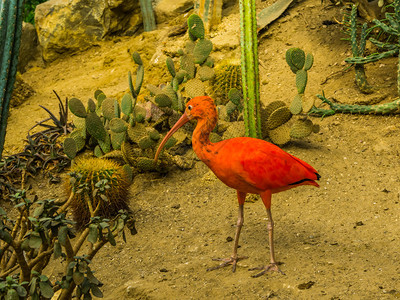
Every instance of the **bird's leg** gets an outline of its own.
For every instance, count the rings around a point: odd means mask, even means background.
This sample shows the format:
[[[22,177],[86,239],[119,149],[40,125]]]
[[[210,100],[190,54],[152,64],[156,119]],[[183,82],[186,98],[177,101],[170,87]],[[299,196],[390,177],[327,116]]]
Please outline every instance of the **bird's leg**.
[[[243,196],[243,203],[246,196],[244,193],[244,196],[239,194],[241,192],[238,192],[239,203],[238,216],[237,224],[234,242],[233,251],[232,255],[230,257],[221,259],[212,259],[217,261],[221,261],[223,262],[219,265],[208,269],[206,270],[209,271],[217,269],[224,267],[228,265],[232,265],[232,272],[235,272],[236,268],[236,265],[239,260],[247,258],[247,257],[237,255],[237,251],[239,240],[241,229],[243,225],[244,220],[243,205],[240,200]]]
[[[254,275],[251,276],[253,277],[257,277],[261,276],[270,271],[275,271],[284,274],[280,269],[279,270],[278,264],[275,259],[274,247],[273,234],[274,225],[270,208],[267,208],[268,222],[267,226],[268,230],[269,241],[270,249],[270,264],[265,266],[266,267],[253,268],[249,270],[262,270],[262,271]]]

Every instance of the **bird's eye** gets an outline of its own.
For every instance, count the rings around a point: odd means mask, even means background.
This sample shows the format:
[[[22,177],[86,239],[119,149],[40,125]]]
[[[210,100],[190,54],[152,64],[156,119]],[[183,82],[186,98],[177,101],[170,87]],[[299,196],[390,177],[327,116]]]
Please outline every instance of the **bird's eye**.
[[[192,105],[190,105],[186,108],[190,111],[192,109]]]

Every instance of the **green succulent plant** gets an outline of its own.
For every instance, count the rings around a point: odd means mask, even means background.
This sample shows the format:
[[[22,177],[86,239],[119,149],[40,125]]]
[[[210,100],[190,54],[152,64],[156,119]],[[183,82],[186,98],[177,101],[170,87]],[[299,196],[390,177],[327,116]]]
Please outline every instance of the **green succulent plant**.
[[[263,122],[262,130],[264,137],[268,136],[274,144],[283,145],[287,143],[293,138],[304,138],[308,136],[313,132],[318,132],[319,126],[314,124],[307,116],[314,107],[314,98],[305,96],[305,91],[308,79],[308,72],[312,67],[314,60],[313,55],[309,53],[306,55],[304,51],[298,48],[289,48],[286,53],[286,61],[292,71],[296,76],[295,81],[297,92],[289,107],[282,101],[274,101],[267,106],[262,114]],[[293,116],[298,116],[290,126],[289,123]]]
[[[73,121],[75,128],[64,142],[64,151],[69,158],[73,159],[79,151],[83,149],[86,144],[94,146],[94,154],[98,157],[113,150],[120,150],[123,142],[126,138],[128,126],[133,126],[138,122],[144,121],[145,117],[146,111],[136,106],[137,98],[143,82],[144,70],[143,63],[139,53],[134,52],[132,58],[138,66],[135,85],[133,85],[131,74],[128,74],[129,81],[130,93],[125,94],[122,98],[120,104],[116,99],[108,98],[102,90],[95,90],[94,96],[95,100],[89,99],[86,107],[78,98],[71,98],[68,102],[68,106],[74,117]]]

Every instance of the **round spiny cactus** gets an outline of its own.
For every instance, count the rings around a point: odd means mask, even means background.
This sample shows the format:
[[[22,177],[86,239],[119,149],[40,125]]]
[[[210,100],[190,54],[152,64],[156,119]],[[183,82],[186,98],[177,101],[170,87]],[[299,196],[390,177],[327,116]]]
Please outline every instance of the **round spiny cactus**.
[[[217,104],[225,104],[229,101],[228,96],[230,90],[234,88],[240,91],[242,90],[242,83],[241,66],[239,60],[226,60],[215,67],[215,74],[214,78],[212,82],[212,86],[215,97],[221,99]]]
[[[111,218],[117,214],[120,209],[129,210],[128,201],[128,188],[130,184],[130,176],[122,166],[110,160],[98,158],[83,158],[76,161],[72,168],[66,183],[68,193],[74,192],[71,206],[73,217],[77,224],[77,228],[83,228],[90,222],[90,218],[94,216],[99,216],[107,218]]]

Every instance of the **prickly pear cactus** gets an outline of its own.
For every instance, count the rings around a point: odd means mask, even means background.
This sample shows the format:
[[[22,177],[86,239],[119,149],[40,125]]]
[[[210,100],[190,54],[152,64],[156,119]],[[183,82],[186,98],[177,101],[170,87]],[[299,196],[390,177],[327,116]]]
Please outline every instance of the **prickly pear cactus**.
[[[275,101],[270,103],[264,110],[262,114],[262,127],[263,137],[268,136],[272,142],[278,145],[283,145],[289,142],[293,138],[304,138],[308,136],[313,132],[318,132],[319,126],[314,124],[307,116],[314,107],[314,98],[304,96],[308,78],[308,72],[312,67],[314,59],[312,54],[305,54],[304,51],[298,48],[292,48],[286,51],[286,60],[291,70],[296,76],[295,81],[297,92],[289,107],[282,101]],[[293,116],[297,116],[294,121],[289,123]]]
[[[183,112],[185,107],[185,98],[206,95],[207,82],[211,80],[214,76],[213,64],[213,60],[210,56],[213,46],[211,41],[205,38],[204,24],[201,18],[197,14],[192,14],[188,19],[188,29],[189,41],[186,42],[184,49],[179,49],[177,55],[179,57],[179,64],[169,57],[166,60],[167,69],[171,76],[171,81],[163,86],[157,87],[148,84],[147,88],[152,96],[151,101],[160,107],[165,113],[170,114],[170,109],[179,112]],[[179,69],[175,66],[179,65]]]
[[[122,144],[126,138],[128,127],[144,121],[146,112],[143,108],[136,106],[137,98],[143,82],[144,67],[139,53],[134,52],[132,58],[138,66],[135,86],[129,71],[128,77],[129,81],[130,93],[124,95],[120,101],[107,97],[103,91],[99,90],[95,91],[94,96],[95,100],[89,99],[86,106],[78,98],[71,98],[68,102],[68,106],[73,116],[73,123],[75,128],[64,142],[64,151],[69,158],[73,159],[86,145],[90,148],[93,148],[95,156],[99,157],[113,150],[120,150]]]

